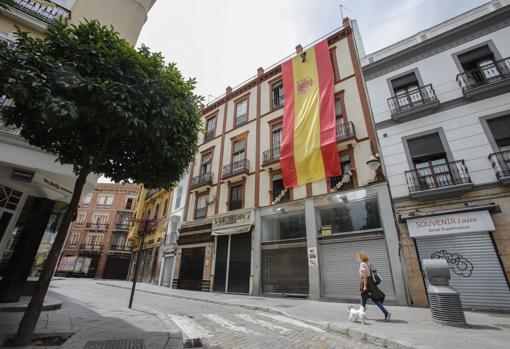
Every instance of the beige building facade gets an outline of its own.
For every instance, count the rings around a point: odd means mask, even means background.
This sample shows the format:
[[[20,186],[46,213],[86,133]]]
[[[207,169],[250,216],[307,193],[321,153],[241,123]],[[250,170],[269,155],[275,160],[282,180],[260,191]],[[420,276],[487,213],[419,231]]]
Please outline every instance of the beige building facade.
[[[256,294],[277,294],[306,296],[312,298],[357,299],[359,284],[355,255],[358,250],[368,250],[385,275],[388,300],[405,305],[406,297],[401,270],[397,237],[388,190],[382,171],[372,171],[366,162],[378,156],[378,145],[358,60],[357,42],[359,37],[355,23],[345,19],[342,29],[327,37],[334,71],[337,147],[344,175],[284,190],[279,161],[284,97],[279,63],[265,70],[259,67],[256,77],[233,89],[227,86],[225,95],[203,108],[205,132],[199,139],[199,151],[191,168],[184,218],[179,237],[173,279],[173,287],[199,290]]]

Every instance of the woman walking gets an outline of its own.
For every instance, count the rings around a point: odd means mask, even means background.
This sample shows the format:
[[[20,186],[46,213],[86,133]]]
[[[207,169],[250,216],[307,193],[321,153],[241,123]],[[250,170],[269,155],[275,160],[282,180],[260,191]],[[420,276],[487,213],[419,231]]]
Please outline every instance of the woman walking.
[[[368,255],[364,252],[361,251],[356,253],[357,261],[361,263],[359,268],[360,282],[361,306],[366,307],[367,300],[370,298],[379,308],[383,313],[385,317],[384,321],[389,323],[391,315],[386,309],[383,304],[385,295],[377,286],[374,281],[372,275],[372,269],[369,260]]]

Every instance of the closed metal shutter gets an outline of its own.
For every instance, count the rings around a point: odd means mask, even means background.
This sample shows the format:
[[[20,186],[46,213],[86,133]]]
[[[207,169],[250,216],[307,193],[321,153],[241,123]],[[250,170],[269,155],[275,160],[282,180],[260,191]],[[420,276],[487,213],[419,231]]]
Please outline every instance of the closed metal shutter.
[[[510,291],[491,239],[488,232],[468,235],[457,235],[416,239],[420,260],[433,258],[442,258],[447,260],[450,266],[451,278],[450,283],[460,294],[462,303],[465,308],[475,308],[483,310],[510,310]]]
[[[174,261],[174,256],[164,257],[163,273],[162,276],[161,285],[166,287],[170,287]]]
[[[264,293],[299,294],[309,294],[308,265],[306,247],[290,247],[288,248],[268,249],[262,251],[262,287]]]
[[[384,238],[369,238],[362,240],[349,241],[329,240],[320,242],[319,251],[322,296],[327,298],[350,299],[359,299],[360,295],[359,288],[360,284],[359,269],[359,262],[356,261],[356,252],[361,251],[366,252],[370,258],[370,262],[374,268],[376,268],[382,279],[381,284],[377,286],[386,294],[386,300],[396,300],[391,270],[386,245]]]

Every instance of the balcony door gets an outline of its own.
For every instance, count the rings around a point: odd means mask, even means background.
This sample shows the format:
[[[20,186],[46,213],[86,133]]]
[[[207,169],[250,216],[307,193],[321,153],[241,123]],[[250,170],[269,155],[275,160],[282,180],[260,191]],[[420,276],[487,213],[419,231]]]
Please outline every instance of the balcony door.
[[[416,74],[413,72],[392,80],[391,82],[395,95],[397,98],[397,102],[400,109],[404,109],[412,107],[413,105],[422,103],[423,98],[420,92],[418,78],[417,80]]]
[[[280,123],[278,124],[273,126],[271,130],[271,134],[272,140],[271,138],[272,146],[271,150],[272,154],[272,159],[278,159],[280,156],[280,150],[282,139],[282,124]]]
[[[234,142],[233,141],[232,158],[232,172],[237,172],[235,171],[243,170],[245,165],[244,162],[246,155],[245,148],[246,150],[246,141],[245,139],[241,139]]]
[[[244,184],[239,184],[241,185],[231,186],[230,191],[229,210],[232,210],[241,209],[243,206]]]
[[[501,78],[501,75],[496,64],[494,54],[487,44],[459,55],[458,59],[466,74],[467,79],[471,83],[478,84],[488,82],[492,80],[496,80]]]
[[[207,174],[211,173],[212,167],[212,153],[207,153],[202,156],[202,158],[200,166],[200,175],[203,176]]]

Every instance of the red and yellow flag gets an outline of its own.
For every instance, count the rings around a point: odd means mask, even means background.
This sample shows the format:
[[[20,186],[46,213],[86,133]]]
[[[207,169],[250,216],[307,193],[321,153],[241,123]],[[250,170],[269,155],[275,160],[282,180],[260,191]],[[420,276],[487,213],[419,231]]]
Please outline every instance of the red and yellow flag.
[[[341,174],[336,141],[334,89],[334,77],[327,40],[323,40],[299,55],[285,62],[281,66],[284,94],[284,111],[280,160],[283,179],[286,188],[320,180],[326,177],[337,176]]]

